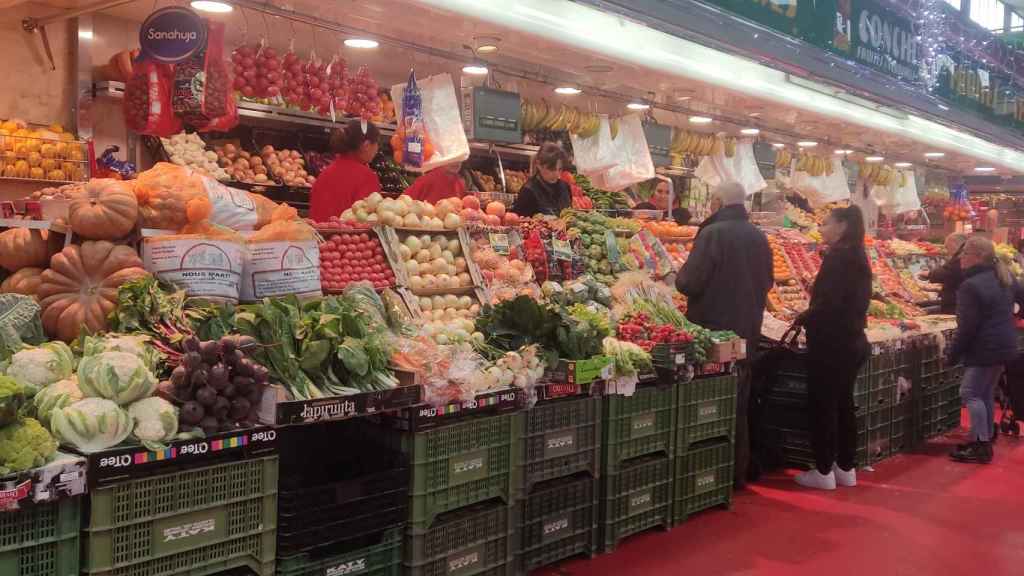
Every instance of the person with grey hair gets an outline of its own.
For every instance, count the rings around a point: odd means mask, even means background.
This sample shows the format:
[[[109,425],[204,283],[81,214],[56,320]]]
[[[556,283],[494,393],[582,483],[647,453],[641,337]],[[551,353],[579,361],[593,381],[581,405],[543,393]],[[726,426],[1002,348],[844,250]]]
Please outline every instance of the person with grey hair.
[[[773,284],[773,262],[772,253],[765,234],[751,223],[744,205],[746,194],[743,186],[733,181],[717,186],[712,193],[722,206],[698,235],[688,259],[676,277],[676,288],[688,298],[688,319],[711,330],[731,330],[747,341],[747,363],[753,362],[760,336],[767,295]],[[750,457],[749,421],[750,375],[747,365],[741,366],[737,394],[735,449],[735,484],[738,489],[745,486]]]
[[[963,280],[963,273],[960,263],[960,257],[962,249],[967,239],[967,235],[962,233],[952,233],[946,237],[944,244],[948,260],[940,267],[921,273],[919,277],[926,281],[942,285],[940,293],[940,311],[944,314],[955,314],[957,305],[957,292]]]

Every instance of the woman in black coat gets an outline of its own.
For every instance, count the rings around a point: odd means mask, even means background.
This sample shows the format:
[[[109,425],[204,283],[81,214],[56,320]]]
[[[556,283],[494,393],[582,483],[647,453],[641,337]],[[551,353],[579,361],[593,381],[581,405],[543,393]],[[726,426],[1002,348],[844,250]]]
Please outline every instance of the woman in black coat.
[[[813,287],[809,308],[797,320],[806,329],[808,386],[812,446],[817,468],[799,474],[795,481],[806,487],[833,490],[838,486],[856,486],[856,452],[857,436],[854,397],[854,386],[859,371],[867,357],[869,348],[865,335],[866,318],[872,292],[872,274],[864,246],[865,229],[862,213],[857,206],[833,210],[820,230],[823,240],[828,246]]]

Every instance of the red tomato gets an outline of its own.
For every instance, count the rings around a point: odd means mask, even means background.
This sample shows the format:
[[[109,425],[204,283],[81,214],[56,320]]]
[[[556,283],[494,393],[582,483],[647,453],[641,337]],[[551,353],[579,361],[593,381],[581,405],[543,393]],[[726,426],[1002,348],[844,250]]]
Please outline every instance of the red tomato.
[[[367,234],[363,233],[358,235],[358,238],[360,242],[366,242],[369,240],[369,236]]]

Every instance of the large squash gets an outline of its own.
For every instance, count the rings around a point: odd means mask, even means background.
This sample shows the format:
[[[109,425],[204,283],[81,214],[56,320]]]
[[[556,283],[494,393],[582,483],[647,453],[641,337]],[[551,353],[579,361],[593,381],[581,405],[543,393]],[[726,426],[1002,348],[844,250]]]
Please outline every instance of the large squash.
[[[55,236],[48,231],[25,228],[12,228],[0,233],[0,266],[11,272],[15,272],[26,267],[46,268],[52,254],[59,249]]]
[[[0,293],[13,293],[31,296],[35,296],[41,281],[41,276],[43,269],[35,267],[22,268],[5,279],[0,285]]]
[[[73,245],[65,248],[50,260],[50,269],[44,271],[37,294],[42,310],[43,327],[49,336],[68,342],[74,340],[82,331],[93,333],[107,329],[107,315],[116,308],[118,287],[125,282],[147,275],[142,262],[135,250],[126,246],[118,246],[106,241],[86,241],[81,246]]]
[[[69,205],[68,219],[73,231],[84,238],[95,240],[115,240],[126,236],[135,226],[139,213],[138,203],[130,185],[122,181],[111,179],[95,179],[88,182],[79,193],[73,196]]]

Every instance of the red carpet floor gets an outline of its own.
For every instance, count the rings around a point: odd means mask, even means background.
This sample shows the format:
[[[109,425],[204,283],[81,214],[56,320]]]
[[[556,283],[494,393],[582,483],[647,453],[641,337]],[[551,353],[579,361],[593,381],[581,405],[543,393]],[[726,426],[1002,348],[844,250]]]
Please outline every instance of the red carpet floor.
[[[795,576],[976,576],[983,573],[992,576],[1024,575],[1024,440],[1002,437],[996,447],[996,461],[986,466],[956,464],[946,456],[956,436],[931,442],[921,453],[896,456],[879,463],[874,471],[859,471],[859,487],[826,493],[801,489],[791,481],[792,472],[775,474],[735,496],[731,510],[708,510],[669,532],[653,531],[626,539],[615,552],[588,560],[575,560],[534,573],[545,576],[606,575]]]

